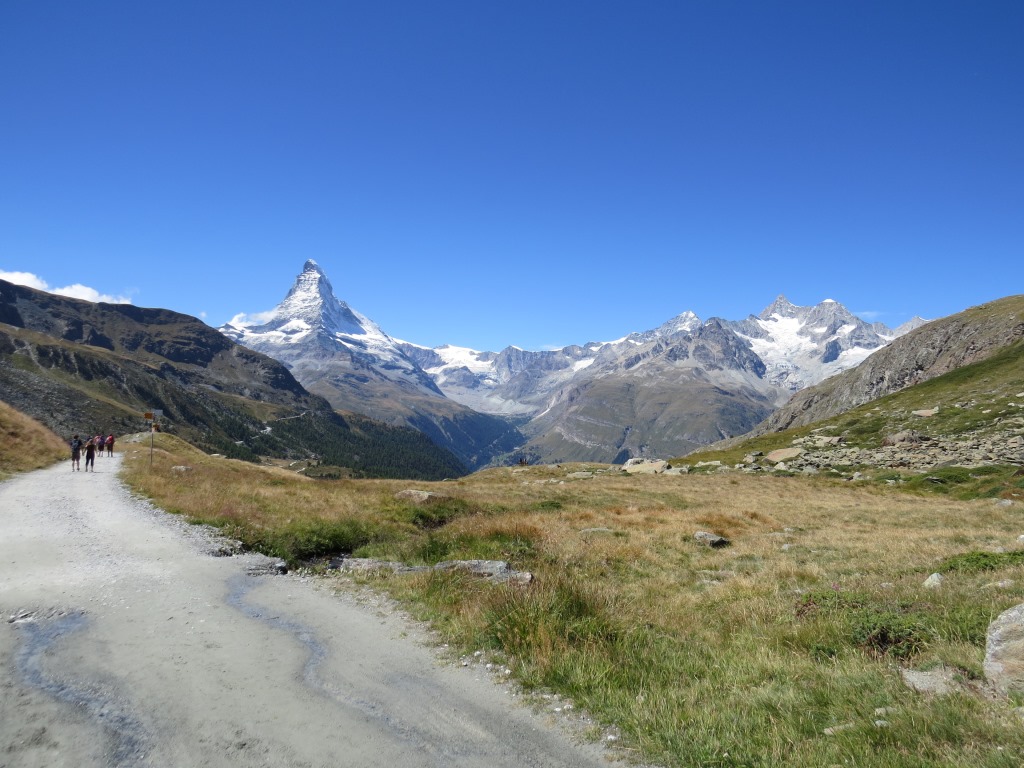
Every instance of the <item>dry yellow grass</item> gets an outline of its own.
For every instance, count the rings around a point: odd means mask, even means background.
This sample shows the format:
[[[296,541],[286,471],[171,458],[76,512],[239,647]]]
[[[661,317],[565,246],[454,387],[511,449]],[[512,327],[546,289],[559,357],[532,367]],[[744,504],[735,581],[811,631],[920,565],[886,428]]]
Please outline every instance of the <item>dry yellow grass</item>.
[[[63,439],[41,424],[0,400],[0,479],[11,473],[27,471],[50,465],[63,458],[70,458],[70,449]]]
[[[456,574],[389,577],[376,582],[436,624],[454,643],[503,655],[526,685],[553,686],[622,731],[628,743],[649,759],[672,765],[1018,765],[1024,757],[1024,739],[1007,703],[965,696],[933,700],[908,691],[899,680],[898,666],[951,665],[968,682],[980,676],[986,624],[1003,609],[1024,600],[1024,568],[1010,565],[995,573],[950,573],[942,590],[925,590],[921,582],[947,558],[966,552],[1014,548],[1024,525],[1016,508],[985,500],[964,502],[818,478],[757,477],[745,475],[627,476],[613,472],[575,481],[566,477],[580,466],[491,469],[457,481],[430,484],[395,481],[310,481],[286,472],[203,456],[162,435],[152,471],[144,447],[127,446],[130,482],[166,508],[223,525],[276,552],[328,552],[331,546],[349,546],[359,554],[422,562],[459,557],[501,557],[537,575],[529,589],[488,586]],[[436,506],[396,501],[394,493],[413,486],[449,497]],[[705,548],[692,539],[698,529],[729,536],[731,547]],[[893,707],[891,727],[882,731],[871,725],[874,707]],[[825,728],[849,722],[858,724],[839,739],[823,735]],[[888,635],[864,637],[878,623]],[[175,463],[193,466],[189,472],[174,472]]]

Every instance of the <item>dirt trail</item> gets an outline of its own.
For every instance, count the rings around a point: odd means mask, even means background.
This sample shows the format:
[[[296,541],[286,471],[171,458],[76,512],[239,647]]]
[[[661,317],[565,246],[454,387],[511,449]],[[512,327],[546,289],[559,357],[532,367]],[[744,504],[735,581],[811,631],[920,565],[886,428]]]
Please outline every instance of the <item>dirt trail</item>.
[[[440,663],[418,629],[400,618],[294,576],[247,575],[264,560],[256,556],[214,557],[207,534],[132,497],[116,478],[121,458],[98,457],[96,473],[71,472],[68,463],[0,483],[0,768],[27,766],[452,766],[601,766],[609,764],[599,745],[573,745],[565,733],[513,701],[506,691],[473,670]]]

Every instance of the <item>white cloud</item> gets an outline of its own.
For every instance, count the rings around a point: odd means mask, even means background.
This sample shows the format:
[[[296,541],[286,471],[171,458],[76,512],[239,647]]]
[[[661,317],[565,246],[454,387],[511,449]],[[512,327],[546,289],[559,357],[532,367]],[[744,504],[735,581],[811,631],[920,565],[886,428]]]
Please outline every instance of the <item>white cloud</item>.
[[[13,283],[29,287],[58,295],[94,302],[101,302],[123,304],[128,304],[132,303],[130,298],[122,296],[114,296],[102,293],[93,288],[77,283],[62,287],[50,287],[46,281],[32,273],[0,270],[0,279]]]
[[[248,314],[244,313],[240,313],[231,318],[228,324],[241,328],[245,327],[262,325],[268,322],[275,317],[275,310],[267,310],[269,311]]]
[[[23,272],[9,272],[0,270],[0,279],[13,283],[29,287],[40,290],[48,291],[49,289],[45,281],[31,273]]]

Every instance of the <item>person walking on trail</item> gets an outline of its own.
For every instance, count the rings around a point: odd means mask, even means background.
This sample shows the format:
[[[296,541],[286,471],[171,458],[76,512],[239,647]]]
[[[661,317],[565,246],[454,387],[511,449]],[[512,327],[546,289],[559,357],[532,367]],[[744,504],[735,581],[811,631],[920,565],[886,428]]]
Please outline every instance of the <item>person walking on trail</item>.
[[[80,471],[80,458],[83,445],[81,440],[78,434],[75,434],[69,443],[71,451],[72,471]]]
[[[109,434],[107,438],[105,443],[107,451],[107,456],[113,456],[113,451],[115,439],[113,434]]]
[[[92,467],[92,471],[95,472],[95,466],[94,464],[97,447],[94,438],[90,438],[85,445],[85,456],[86,472],[90,471],[90,467]]]

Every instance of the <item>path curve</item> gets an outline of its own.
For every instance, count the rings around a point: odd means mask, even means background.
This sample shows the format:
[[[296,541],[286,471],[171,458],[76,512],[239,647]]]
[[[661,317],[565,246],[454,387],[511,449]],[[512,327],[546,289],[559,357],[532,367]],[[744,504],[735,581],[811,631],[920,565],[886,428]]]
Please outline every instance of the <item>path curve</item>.
[[[478,671],[440,662],[417,627],[393,614],[295,576],[248,575],[260,556],[213,557],[215,545],[207,533],[132,496],[117,478],[121,456],[96,458],[97,472],[71,472],[68,462],[0,483],[0,768],[47,766],[384,766],[593,767],[609,765],[600,745],[573,745],[566,732],[524,707]]]

